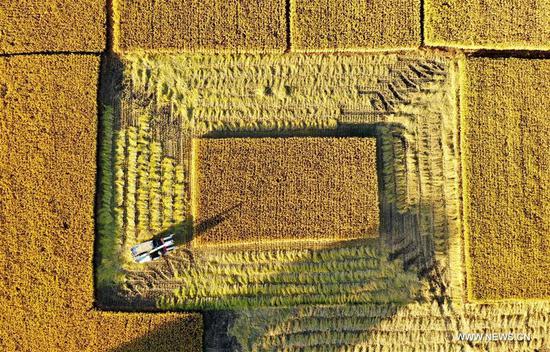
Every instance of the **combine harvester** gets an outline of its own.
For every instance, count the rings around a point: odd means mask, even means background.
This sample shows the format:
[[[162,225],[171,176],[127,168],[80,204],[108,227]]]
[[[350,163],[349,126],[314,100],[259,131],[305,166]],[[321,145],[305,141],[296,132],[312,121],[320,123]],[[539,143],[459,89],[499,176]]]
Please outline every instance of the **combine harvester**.
[[[131,248],[131,252],[134,260],[138,263],[144,263],[156,260],[165,255],[176,248],[173,239],[174,233],[167,236],[159,239],[153,239],[136,245]]]

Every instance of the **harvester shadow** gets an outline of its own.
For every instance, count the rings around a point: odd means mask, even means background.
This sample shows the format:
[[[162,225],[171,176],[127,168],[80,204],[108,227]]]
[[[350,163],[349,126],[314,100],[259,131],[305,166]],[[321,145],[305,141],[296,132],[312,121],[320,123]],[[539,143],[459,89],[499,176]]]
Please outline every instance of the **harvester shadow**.
[[[241,208],[244,202],[240,202],[218,214],[202,221],[196,225],[192,216],[188,216],[185,221],[173,225],[155,234],[152,238],[157,239],[173,234],[174,236],[174,241],[177,246],[188,244],[198,235],[202,234],[228,220],[231,215],[240,208]]]
[[[355,268],[361,256],[345,256],[352,268],[347,273],[336,270],[337,263],[345,258],[330,259],[330,252],[338,250],[338,246],[312,250],[312,255],[325,260],[326,267],[320,262],[313,265],[317,268],[312,270],[311,276],[316,277],[326,269],[328,275],[337,278],[350,274],[349,278],[338,279],[339,291],[333,293],[335,297],[357,297],[346,303],[338,303],[338,299],[331,300],[330,294],[325,297],[328,303],[303,302],[293,301],[292,293],[288,298],[295,303],[271,307],[264,304],[257,307],[251,304],[247,307],[242,306],[217,308],[205,307],[204,344],[204,351],[251,351],[256,350],[254,346],[262,346],[264,337],[270,341],[290,341],[319,336],[318,345],[322,345],[326,327],[334,325],[333,332],[338,333],[351,329],[362,336],[367,336],[385,321],[390,320],[409,304],[427,301],[432,296],[427,290],[429,286],[427,279],[411,268],[406,270],[401,259],[390,259],[390,254],[381,239],[370,239],[370,245],[366,242],[341,243],[340,246],[352,248],[356,246],[380,246],[381,252],[375,259],[380,264],[374,268]],[[298,260],[283,264],[267,281],[293,288],[308,284],[302,282],[288,282],[290,274],[295,267],[310,264],[305,260]],[[305,325],[296,331],[288,331],[288,335],[273,336],[274,332],[280,334],[289,327],[299,326],[304,322],[312,326]],[[359,283],[360,278],[365,271],[371,271],[372,278]],[[269,346],[269,350],[282,350],[290,346],[280,345]],[[299,275],[304,277],[309,275],[307,271],[302,271]],[[286,297],[281,297],[275,302],[283,302]],[[324,284],[319,284],[318,289],[322,292]],[[326,285],[334,285],[331,279]],[[377,316],[379,311],[384,312]],[[339,324],[352,324],[347,326]]]
[[[199,235],[217,226],[228,219],[237,210],[242,207],[243,202],[239,202],[218,214],[214,216],[195,224],[192,216],[188,216],[185,221],[171,226],[156,234],[149,240],[161,239],[169,235],[173,235],[174,242],[177,247],[175,251],[161,258],[158,262],[142,264],[142,268],[144,272],[159,273],[158,266],[166,265],[172,267],[174,263],[181,262],[182,260],[192,266],[196,264],[195,253],[192,249],[191,242],[195,236]],[[107,287],[96,292],[96,306],[102,309],[114,309],[124,311],[135,311],[136,306],[145,311],[153,311],[157,310],[153,301],[144,297],[134,297],[129,300],[121,286],[117,288],[113,287]]]
[[[195,226],[194,231],[194,236],[200,235],[217,226],[225,221],[236,211],[242,207],[243,203],[242,201],[235,205],[208,219],[202,221],[197,225]]]

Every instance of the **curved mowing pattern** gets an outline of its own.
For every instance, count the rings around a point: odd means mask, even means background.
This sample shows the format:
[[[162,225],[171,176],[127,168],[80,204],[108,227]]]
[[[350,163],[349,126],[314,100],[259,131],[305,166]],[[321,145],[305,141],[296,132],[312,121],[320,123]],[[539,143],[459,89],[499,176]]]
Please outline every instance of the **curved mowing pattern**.
[[[166,309],[183,308],[221,308],[264,305],[285,306],[301,304],[388,302],[401,302],[405,303],[417,298],[421,284],[415,272],[404,272],[400,261],[388,261],[386,250],[378,249],[375,241],[360,246],[318,250],[287,250],[252,252],[237,252],[233,253],[207,252],[195,258],[193,263],[171,263],[171,269],[163,272],[157,271],[153,276],[137,272],[128,275],[129,289],[142,296],[146,293],[154,297],[155,291],[163,292],[170,287],[174,290],[173,294],[162,296],[159,306]],[[164,277],[171,277],[168,282]]]
[[[345,306],[302,307],[288,308],[269,308],[239,311],[238,316],[230,330],[231,334],[236,337],[244,352],[279,351],[394,351],[398,352],[411,351],[441,351],[445,352],[458,351],[496,351],[503,352],[514,351],[523,352],[538,351],[544,346],[548,346],[550,333],[548,322],[550,307],[549,303],[535,303],[488,305],[465,305],[463,310],[455,310],[447,304],[441,306],[435,303],[413,303],[408,305],[380,304]],[[510,334],[518,338],[514,340],[488,341],[486,335],[493,334]],[[473,341],[460,341],[459,333],[468,334]],[[530,341],[522,339],[525,334],[529,335]]]

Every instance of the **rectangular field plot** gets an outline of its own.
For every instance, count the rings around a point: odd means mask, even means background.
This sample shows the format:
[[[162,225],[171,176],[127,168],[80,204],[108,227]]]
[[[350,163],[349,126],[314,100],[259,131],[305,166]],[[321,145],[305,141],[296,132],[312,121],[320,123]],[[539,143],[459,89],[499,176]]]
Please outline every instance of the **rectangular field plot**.
[[[548,170],[550,163],[550,124],[548,118],[550,107],[550,85],[547,78],[550,74],[550,62],[546,60],[507,59],[501,60],[479,58],[467,60],[465,69],[467,90],[463,120],[463,158],[465,185],[464,189],[467,250],[466,262],[469,276],[469,298],[473,301],[489,302],[505,300],[550,299],[550,174]]]
[[[417,54],[335,55],[198,55],[147,55],[136,53],[122,57],[122,80],[111,85],[123,89],[110,95],[112,110],[103,116],[101,164],[106,172],[100,221],[108,220],[99,233],[102,260],[98,270],[99,299],[105,306],[169,309],[225,308],[317,304],[402,303],[418,299],[420,292],[418,272],[429,273],[437,265],[437,281],[450,296],[461,298],[463,290],[457,136],[456,63],[445,58]],[[134,263],[129,249],[139,243],[170,233],[174,233],[176,249],[160,260],[142,265]]]
[[[237,242],[254,242],[259,243],[271,240],[322,240],[378,237],[379,217],[378,190],[376,170],[376,140],[369,138],[228,138],[224,139],[198,139],[194,141],[195,171],[193,189],[195,228],[195,244],[225,244]]]
[[[360,0],[341,0],[319,1],[292,0],[291,31],[292,49],[300,51],[316,51],[349,50],[353,51],[369,49],[397,49],[418,47],[420,43],[420,0],[391,0],[387,1],[375,0],[368,1]]]

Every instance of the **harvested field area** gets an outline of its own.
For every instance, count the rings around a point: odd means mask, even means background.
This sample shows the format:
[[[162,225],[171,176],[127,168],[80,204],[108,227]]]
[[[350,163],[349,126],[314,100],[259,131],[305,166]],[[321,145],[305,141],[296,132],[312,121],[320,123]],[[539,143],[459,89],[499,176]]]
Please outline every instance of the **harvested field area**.
[[[367,138],[227,138],[223,139],[199,139],[195,141],[194,157],[196,161],[193,191],[195,204],[194,217],[195,224],[194,241],[195,245],[210,245],[249,242],[261,243],[274,240],[339,240],[378,237],[379,229],[379,212],[376,161],[376,140]]]
[[[232,252],[195,250],[191,255],[176,257],[163,265],[151,266],[145,270],[135,270],[128,273],[126,283],[123,287],[126,297],[156,304],[159,309],[219,309],[266,306],[289,306],[307,304],[328,304],[393,303],[404,304],[421,298],[423,285],[414,271],[404,271],[402,261],[389,261],[387,248],[373,240],[322,249],[297,249],[241,250]]]
[[[327,351],[406,351],[449,352],[454,351],[507,352],[514,351],[521,352],[544,351],[550,347],[548,339],[550,332],[548,317],[550,313],[550,303],[523,303],[492,305],[467,304],[459,310],[448,303],[438,304],[434,301],[430,303],[413,303],[406,305],[386,304],[317,306],[284,308],[269,308],[237,311],[237,317],[228,332],[230,336],[235,337],[241,347],[241,352],[283,350],[291,352],[308,350]],[[462,341],[458,338],[460,333],[482,336],[493,333],[517,336],[517,340],[488,340],[484,337],[475,341]],[[529,335],[529,340],[521,338]]]
[[[108,226],[101,226],[102,258],[98,273],[100,280],[100,297],[107,306],[142,306],[175,309],[335,303],[405,302],[420,299],[419,289],[429,283],[417,277],[419,272],[432,278],[434,292],[461,300],[463,288],[460,218],[456,62],[443,57],[424,55],[221,55],[159,55],[131,54],[123,57],[120,87],[106,102],[113,107],[103,116],[104,132],[101,164],[105,165],[101,192]],[[317,151],[315,158],[329,166],[331,150],[337,150],[345,160],[346,141],[365,140],[365,136],[375,137],[377,167],[367,179],[361,178],[359,194],[370,194],[374,191],[369,180],[378,179],[379,240],[369,240],[373,233],[331,224],[332,234],[326,233],[326,238],[355,238],[345,243],[317,239],[292,247],[260,246],[262,231],[277,239],[287,236],[268,229],[269,221],[262,221],[254,230],[218,221],[207,229],[232,225],[213,237],[235,239],[229,247],[213,248],[201,245],[200,234],[194,237],[191,228],[193,217],[207,220],[218,215],[220,208],[205,216],[199,214],[207,192],[227,192],[215,185],[201,186],[201,159],[216,158],[210,149],[205,158],[197,157],[202,147],[193,147],[193,140],[207,140],[212,143],[236,143],[243,137],[285,137],[287,141],[312,136],[341,137],[342,147],[314,147],[318,151],[327,149],[327,157]],[[132,245],[170,232],[175,233],[178,248],[168,259],[146,266],[134,264],[129,251]],[[274,170],[257,179],[239,161],[229,166],[232,159],[217,157],[225,178],[240,195],[223,197],[223,202],[233,202],[232,198],[251,197],[245,191],[271,181]],[[336,197],[344,210],[348,204],[340,200],[351,188],[340,189],[337,197],[331,190],[334,179],[329,179],[307,193]],[[298,151],[295,158],[276,159],[279,170],[300,168]],[[274,205],[256,202],[254,210],[260,215]],[[370,223],[371,212],[357,212],[360,224]],[[264,150],[248,150],[258,158],[268,158]],[[348,263],[349,253],[360,253],[361,260]],[[227,262],[219,264],[220,256],[231,254]],[[305,239],[304,231],[295,231],[294,235]],[[297,222],[283,213],[284,222]],[[210,168],[219,174],[221,169],[213,164]],[[339,221],[346,223],[347,210]],[[362,159],[375,160],[370,153]],[[347,172],[347,165],[337,172]],[[368,173],[359,167],[358,174]]]
[[[465,183],[465,214],[467,218],[466,237],[468,246],[467,261],[470,276],[469,295],[472,300],[485,301],[508,299],[550,299],[550,172],[550,123],[548,119],[550,108],[550,63],[546,60],[496,59],[469,59],[465,65],[466,93],[464,103],[463,156]]]

